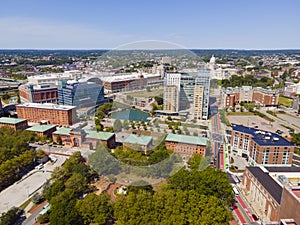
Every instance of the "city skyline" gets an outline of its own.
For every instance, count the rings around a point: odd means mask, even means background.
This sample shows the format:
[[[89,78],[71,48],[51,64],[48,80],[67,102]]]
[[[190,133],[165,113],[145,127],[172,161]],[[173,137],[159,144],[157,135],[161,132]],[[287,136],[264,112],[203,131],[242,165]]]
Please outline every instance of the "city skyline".
[[[136,0],[111,2],[90,1],[86,3],[77,1],[70,2],[46,1],[42,4],[35,0],[16,3],[2,2],[0,12],[0,28],[1,32],[0,43],[0,49],[113,49],[128,43],[146,40],[155,40],[175,43],[190,49],[300,49],[300,44],[297,38],[300,33],[297,27],[300,21],[296,14],[300,5],[299,1],[291,0],[286,3],[279,1],[261,1],[242,2],[234,0],[225,2],[221,1],[207,2],[190,1],[186,2],[174,1],[166,1],[162,2],[154,1],[141,3]]]

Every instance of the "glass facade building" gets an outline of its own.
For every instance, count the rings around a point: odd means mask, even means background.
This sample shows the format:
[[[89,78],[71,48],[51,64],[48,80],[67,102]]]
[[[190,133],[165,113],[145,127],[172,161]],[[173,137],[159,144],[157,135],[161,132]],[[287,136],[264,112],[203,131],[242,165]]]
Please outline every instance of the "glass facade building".
[[[164,104],[164,110],[167,111],[177,112],[183,110],[192,109],[195,118],[200,119],[208,119],[209,115],[209,100],[210,78],[210,69],[201,69],[197,72],[189,73],[167,73],[165,77],[164,90],[164,101],[169,104]],[[179,102],[174,96],[173,91],[171,95],[170,93],[172,86],[178,87],[177,94],[179,98]],[[178,107],[169,108],[170,104]]]
[[[63,80],[58,82],[58,94],[59,104],[64,105],[70,105],[75,106],[78,108],[76,109],[92,107],[99,105],[103,102],[104,98],[104,90],[102,85],[94,83],[95,82],[72,82]]]

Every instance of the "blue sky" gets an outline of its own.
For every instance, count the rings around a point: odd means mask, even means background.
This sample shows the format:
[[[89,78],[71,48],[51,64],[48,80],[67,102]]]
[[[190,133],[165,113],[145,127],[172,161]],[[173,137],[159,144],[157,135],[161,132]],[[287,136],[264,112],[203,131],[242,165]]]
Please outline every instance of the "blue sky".
[[[85,1],[67,0],[23,0],[8,1],[0,0],[0,49],[14,48],[47,49],[92,49],[115,48],[124,44],[137,41],[150,40],[166,41],[178,44],[187,48],[212,49],[300,49],[300,0],[217,0],[213,1],[189,0],[153,0],[149,1],[137,0],[89,0]]]

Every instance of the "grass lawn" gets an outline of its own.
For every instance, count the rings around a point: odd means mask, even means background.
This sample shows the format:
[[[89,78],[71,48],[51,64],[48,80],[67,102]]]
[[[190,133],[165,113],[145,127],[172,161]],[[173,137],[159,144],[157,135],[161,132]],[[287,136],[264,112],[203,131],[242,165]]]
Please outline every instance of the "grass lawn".
[[[152,90],[148,92],[149,91],[144,90],[146,91],[140,91],[126,94],[133,97],[143,97],[158,96],[163,94],[163,89],[152,89]]]
[[[228,116],[250,116],[255,114],[252,112],[228,112]]]
[[[292,107],[293,101],[292,99],[286,97],[280,96],[278,100],[278,104],[281,105],[285,106],[286,107]]]

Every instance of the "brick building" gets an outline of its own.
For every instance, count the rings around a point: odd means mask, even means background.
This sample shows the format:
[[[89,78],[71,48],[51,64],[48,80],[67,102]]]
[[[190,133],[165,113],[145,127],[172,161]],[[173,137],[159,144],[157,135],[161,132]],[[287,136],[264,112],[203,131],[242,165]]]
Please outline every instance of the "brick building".
[[[138,90],[146,88],[148,86],[156,86],[162,85],[161,77],[160,74],[143,74],[133,73],[131,74],[122,74],[106,77],[101,78],[102,82],[102,84],[106,92],[113,93],[132,90]]]
[[[276,90],[265,89],[260,87],[242,86],[243,87],[239,87],[233,88],[231,87],[223,90],[221,93],[221,100],[223,104],[224,107],[228,108],[233,107],[237,104],[241,103],[242,102],[248,103],[253,102],[259,104],[263,106],[278,106],[279,92]]]
[[[294,220],[296,224],[300,224],[300,173],[300,168],[294,167],[261,167],[247,167],[244,173],[242,182],[240,186],[248,202],[256,214],[264,224],[270,224],[268,223],[276,224],[283,220]]]
[[[52,133],[56,131],[56,125],[46,124],[48,125],[36,125],[26,129],[28,131],[34,132],[35,133],[39,136],[44,136],[51,137],[52,135]]]
[[[206,153],[206,145],[207,139],[203,137],[190,136],[186,135],[170,134],[169,133],[165,140],[165,144],[167,149],[172,150],[176,153],[186,155],[200,154],[205,157]]]
[[[42,121],[47,122],[45,123],[60,125],[65,126],[69,126],[75,123],[76,121],[76,107],[74,106],[69,106],[59,105],[48,103],[43,104],[35,103],[26,103],[21,105],[17,105],[16,108],[17,113],[19,118],[25,118],[30,122],[40,123]]]
[[[148,154],[149,151],[153,149],[151,149],[152,145],[152,141],[154,139],[150,136],[146,136],[144,135],[139,136],[132,134],[131,134],[124,140],[123,144],[124,150],[128,149],[132,149],[143,152],[144,154]]]
[[[25,130],[28,126],[27,120],[26,119],[16,118],[1,117],[0,120],[0,127],[6,126],[11,128],[16,131],[17,130]]]
[[[102,144],[104,146],[110,148],[114,148],[115,146],[115,134],[110,132],[99,132],[95,131],[78,129],[66,128],[61,128],[54,132],[53,131],[52,137],[55,142],[57,142],[59,136],[61,140],[63,145],[67,146],[76,147],[84,147],[92,149],[95,149],[98,142]]]
[[[258,164],[267,165],[274,165],[291,166],[294,152],[294,148],[293,144],[277,134],[264,131],[253,128],[240,125],[232,124],[232,128],[231,145],[232,151],[237,153],[239,155],[244,156],[248,160],[251,165],[260,165]]]
[[[27,85],[22,85],[18,87],[19,91],[20,97],[22,103],[54,103],[58,103],[58,90],[56,85],[48,84],[35,85],[29,84],[25,84]]]

